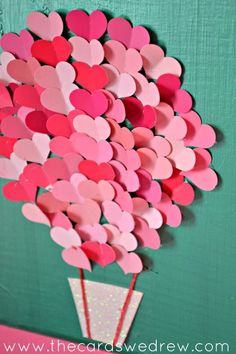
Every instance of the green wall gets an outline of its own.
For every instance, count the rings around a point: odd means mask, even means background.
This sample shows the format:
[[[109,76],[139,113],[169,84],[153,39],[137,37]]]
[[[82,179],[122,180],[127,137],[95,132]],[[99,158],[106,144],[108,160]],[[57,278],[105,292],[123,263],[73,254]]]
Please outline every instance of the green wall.
[[[191,92],[195,100],[195,109],[200,113],[204,122],[213,125],[217,129],[218,143],[212,150],[213,158],[213,166],[220,175],[220,183],[218,189],[210,193],[197,193],[197,199],[193,206],[183,209],[185,220],[179,229],[166,229],[162,232],[163,246],[159,251],[146,252],[147,256],[153,261],[152,270],[141,275],[137,284],[137,289],[143,291],[145,295],[127,343],[133,343],[137,340],[148,343],[156,338],[161,342],[228,342],[231,346],[231,353],[236,353],[236,290],[235,273],[236,231],[235,224],[236,212],[235,135],[236,131],[235,98],[235,30],[236,2],[232,0],[159,0],[46,0],[0,0],[0,27],[4,32],[20,30],[25,27],[24,19],[29,11],[38,10],[52,11],[50,10],[81,8],[89,12],[97,8],[108,12],[113,16],[126,16],[136,24],[145,25],[157,35],[159,44],[166,48],[168,55],[176,57],[184,64],[185,70],[183,87]],[[77,271],[63,262],[60,257],[60,249],[50,240],[48,227],[33,224],[24,219],[20,211],[20,205],[9,202],[0,197],[0,322],[19,327],[59,336],[77,341],[81,339],[81,333],[69,287],[67,283],[67,277],[77,277]],[[104,270],[97,267],[87,278],[119,285],[127,286],[130,278],[124,276],[117,266],[110,266]]]

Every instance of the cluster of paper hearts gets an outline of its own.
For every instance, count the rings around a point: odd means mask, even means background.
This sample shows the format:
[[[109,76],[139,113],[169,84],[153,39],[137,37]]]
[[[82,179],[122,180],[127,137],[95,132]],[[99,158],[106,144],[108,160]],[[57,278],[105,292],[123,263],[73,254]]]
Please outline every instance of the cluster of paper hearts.
[[[139,247],[160,248],[160,239],[157,231],[164,223],[175,228],[181,224],[181,213],[178,205],[188,205],[194,201],[194,191],[192,184],[204,190],[213,190],[217,183],[216,173],[210,168],[211,156],[206,149],[212,146],[216,139],[214,131],[209,125],[202,124],[200,117],[192,109],[192,100],[190,94],[181,88],[181,66],[177,60],[166,56],[159,46],[151,44],[148,31],[142,26],[133,27],[128,21],[122,18],[107,19],[101,11],[94,11],[90,16],[80,10],[73,10],[66,15],[66,27],[57,11],[47,15],[37,12],[30,13],[26,20],[28,30],[22,30],[20,34],[8,33],[3,35],[0,42],[2,49],[0,71],[0,177],[8,180],[3,189],[4,196],[12,201],[26,202],[22,208],[23,215],[29,220],[51,226],[51,238],[63,248],[62,257],[70,265],[81,268],[91,270],[91,261],[104,266],[116,261],[125,273],[139,273],[142,269],[142,262],[135,250]]]

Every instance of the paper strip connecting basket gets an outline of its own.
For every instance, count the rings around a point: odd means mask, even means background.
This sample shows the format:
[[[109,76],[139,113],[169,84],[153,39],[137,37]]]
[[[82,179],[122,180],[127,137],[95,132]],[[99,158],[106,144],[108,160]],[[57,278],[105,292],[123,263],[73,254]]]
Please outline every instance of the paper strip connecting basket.
[[[108,284],[85,280],[86,293],[90,320],[90,330],[92,339],[102,342],[112,344],[120,317],[121,311],[129,289]],[[121,346],[123,344],[126,338],[137,311],[143,295],[143,293],[134,290],[127,310],[120,334],[118,342]],[[69,282],[73,296],[82,331],[84,337],[88,337],[86,328],[86,324],[80,280],[79,279],[69,278]]]

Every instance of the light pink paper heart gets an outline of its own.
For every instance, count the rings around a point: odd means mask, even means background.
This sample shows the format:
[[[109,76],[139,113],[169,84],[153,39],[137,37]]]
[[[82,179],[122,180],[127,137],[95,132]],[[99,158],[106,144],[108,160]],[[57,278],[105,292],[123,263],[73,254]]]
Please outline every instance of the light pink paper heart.
[[[72,84],[75,79],[76,74],[74,69],[72,65],[70,63],[66,62],[59,62],[56,66],[56,68],[52,67],[53,66],[46,65],[39,67],[35,72],[34,77],[37,84],[44,88],[57,88],[59,89],[70,84]]]
[[[117,161],[121,162],[128,170],[136,170],[140,168],[141,164],[141,162],[138,153],[133,149],[129,150],[125,150],[122,145],[119,144],[115,142],[111,142],[111,145],[113,149],[113,158]]]
[[[62,252],[62,257],[65,262],[74,267],[84,269],[91,271],[91,266],[88,258],[81,248],[75,248],[77,249],[71,248],[67,249],[64,249]]]
[[[170,177],[172,175],[173,169],[172,165],[168,159],[164,157],[157,157],[156,153],[152,150],[148,148],[141,148],[137,150],[141,161],[141,168],[146,170],[152,175],[153,179],[166,179]]]
[[[38,223],[47,225],[48,226],[52,225],[51,224],[48,218],[39,207],[35,204],[29,203],[27,203],[22,206],[22,213],[26,219],[30,220],[30,221]]]
[[[34,11],[30,13],[29,14],[26,19],[26,23],[31,32],[32,32],[42,39],[46,40],[51,41],[56,37],[61,35],[63,31],[63,22],[60,16],[57,12],[52,12],[47,16],[44,14],[40,12],[34,12]]]
[[[147,222],[149,227],[152,228],[157,229],[161,227],[163,223],[163,219],[161,213],[157,210],[155,208],[149,207],[147,201],[141,198],[137,197],[133,198],[132,197],[133,205],[133,213],[134,215],[141,216]]]
[[[83,202],[84,203],[79,203],[70,205],[67,209],[67,213],[70,219],[80,225],[87,224],[93,225],[99,223],[101,215],[101,210],[97,202],[88,199]]]
[[[123,146],[125,150],[131,150],[134,146],[134,138],[132,133],[128,128],[124,127],[122,127],[113,120],[108,118],[107,120],[109,124],[111,129],[110,139],[113,143],[114,142],[118,143]]]
[[[8,64],[12,61],[16,59],[15,58],[13,54],[6,52],[4,52],[0,54],[0,63],[1,61],[0,70],[0,81],[5,84],[3,85],[7,85],[10,83],[14,83],[19,84],[19,82],[11,77],[8,72],[7,69]]]
[[[163,217],[164,222],[168,225],[172,227],[177,227],[181,224],[182,218],[181,212],[178,206],[173,204],[170,198],[167,194],[163,193],[162,192],[162,197],[160,201],[157,203],[153,204],[161,213]]]
[[[33,134],[32,140],[26,139],[22,139],[17,141],[14,146],[14,151],[17,156],[24,160],[37,163],[43,164],[46,160],[48,156],[50,150],[49,147],[50,139],[47,135],[38,133],[34,133],[36,134]]]
[[[173,164],[177,169],[184,171],[189,171],[193,168],[195,164],[196,158],[195,154],[193,150],[184,146],[184,142],[180,140],[168,140],[171,144],[172,148],[172,152],[168,156],[168,158]]]
[[[157,113],[157,122],[155,127],[155,131],[157,135],[163,135],[169,139],[179,140],[184,138],[186,135],[188,129],[185,120],[180,116],[174,116],[174,112],[172,108],[167,104],[163,102],[159,102],[161,103],[155,108]]]
[[[115,99],[113,95],[109,92],[104,90],[105,95],[108,97],[109,101],[109,107],[107,111],[106,112],[106,117],[110,118],[118,123],[122,123],[124,121],[126,114],[124,105],[121,99]]]
[[[71,54],[74,59],[80,62],[86,63],[91,66],[96,65],[98,65],[103,61],[104,57],[104,50],[102,45],[98,40],[94,39],[93,39],[89,42],[85,39],[81,37],[75,37],[77,36],[69,38],[69,42],[71,43],[73,49]]]
[[[132,215],[125,211],[121,210],[118,204],[112,201],[104,201],[102,204],[102,208],[104,215],[109,222],[110,223],[118,227],[120,231],[125,232],[132,232],[132,231],[134,227],[134,221]]]
[[[81,240],[79,235],[76,231],[76,230],[72,228],[68,230],[65,229],[61,227],[53,227],[50,232],[51,237],[54,242],[58,244],[64,248],[68,249],[72,247],[79,247],[81,244]]]
[[[136,86],[136,90],[135,94],[137,98],[141,101],[144,106],[147,105],[154,107],[158,105],[160,101],[160,97],[158,89],[156,85],[152,82],[148,82],[148,81],[142,74],[138,73],[134,73],[131,75],[135,78]]]
[[[1,158],[0,161],[0,177],[3,178],[7,179],[18,180],[26,165],[27,165],[26,161],[17,156],[15,153],[12,153],[10,157],[10,159],[5,158]]]
[[[124,190],[120,184],[114,181],[112,181],[110,182],[113,187],[115,191],[115,196],[114,200],[120,207],[122,211],[126,211],[130,213],[132,213],[133,209],[133,206],[132,199],[129,193],[125,190]]]
[[[117,263],[121,268],[124,272],[125,274],[132,273],[139,273],[142,271],[143,267],[143,266],[142,262],[140,258],[136,253],[132,252],[128,253],[122,246],[115,245],[117,246],[113,246],[114,251],[115,249],[117,259]]]
[[[114,190],[110,183],[108,181],[102,180],[101,180],[97,183],[91,180],[86,180],[88,181],[83,181],[79,184],[78,189],[80,195],[85,199],[91,199],[96,201],[97,202],[102,202],[106,200],[113,200],[115,196]]]
[[[153,79],[156,79],[162,75],[167,73],[177,75],[175,76],[180,76],[182,72],[182,70],[181,66],[177,60],[173,58],[169,57],[164,57],[164,51],[159,46],[152,44],[147,44],[141,49],[140,53],[142,57],[143,61],[143,65],[145,72],[147,76]]]
[[[113,168],[115,172],[116,176],[116,181],[126,188],[128,192],[134,192],[138,190],[140,186],[138,177],[135,171],[126,169],[123,164],[118,161],[114,160],[110,161],[110,164]]]
[[[110,91],[119,98],[127,97],[131,96],[135,93],[136,89],[136,86],[135,81],[132,77],[132,76],[126,73],[119,74],[118,70],[113,66],[109,64],[103,64],[102,67],[105,68],[106,72],[108,76],[109,80],[108,84],[106,86],[106,90]]]
[[[140,243],[142,247],[147,247],[153,249],[159,249],[161,245],[161,243],[159,235],[155,229],[149,227],[148,223],[141,217],[140,216],[136,216],[134,217],[135,223],[135,228],[133,232],[137,238]]]
[[[51,190],[51,191],[55,198],[59,200],[70,202],[72,203],[83,202],[84,198],[82,198],[78,190],[79,184],[86,180],[86,178],[83,174],[76,173],[70,177],[70,181],[62,180],[56,182],[53,186]]]
[[[75,150],[85,158],[96,162],[99,164],[103,162],[108,162],[111,160],[113,153],[112,149],[110,145],[107,141],[101,141],[97,142],[92,138],[84,134],[78,133],[74,133],[71,137],[72,144]]]
[[[127,50],[123,44],[117,41],[111,40],[106,42],[105,41],[104,47],[103,45],[105,56],[105,57],[109,63],[115,67],[117,68],[120,73],[124,73],[125,72],[130,74],[135,73],[136,73],[141,70],[143,64],[141,55],[140,55],[138,51],[132,48],[131,48]]]
[[[77,86],[74,84],[67,84],[69,85],[64,85],[61,90],[56,88],[48,88],[43,91],[40,98],[41,102],[41,103],[45,108],[54,112],[63,114],[67,115],[70,111],[74,109],[74,108],[70,101],[70,95],[73,91],[77,89]]]
[[[98,142],[98,141],[105,140],[109,137],[110,133],[110,127],[106,120],[102,117],[98,117],[94,119],[87,115],[79,115],[74,119],[73,124],[74,127],[76,131],[80,133],[84,133],[93,138]]]
[[[90,241],[102,243],[106,243],[108,238],[106,230],[103,225],[99,224],[96,224],[92,225],[80,225],[76,226],[76,229],[80,235],[84,242],[85,241]]]
[[[113,225],[108,224],[104,224],[104,227],[107,232],[108,236],[108,240],[111,245],[118,245],[123,247],[128,251],[132,251],[136,249],[138,245],[137,241],[133,234],[131,233],[124,232],[120,232],[118,228]]]

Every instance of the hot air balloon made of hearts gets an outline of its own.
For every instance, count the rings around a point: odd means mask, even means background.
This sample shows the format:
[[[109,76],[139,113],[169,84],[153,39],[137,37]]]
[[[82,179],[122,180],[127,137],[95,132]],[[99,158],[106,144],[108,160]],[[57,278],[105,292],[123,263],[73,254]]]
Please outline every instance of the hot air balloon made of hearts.
[[[3,196],[13,202],[23,202],[22,213],[29,221],[48,225],[52,242],[56,242],[64,262],[78,269],[78,279],[68,278],[77,310],[83,336],[106,343],[120,344],[124,342],[141,301],[143,294],[135,289],[137,277],[144,267],[138,251],[142,248],[159,249],[161,245],[159,229],[166,225],[176,228],[181,226],[182,217],[181,208],[194,202],[195,187],[209,192],[217,186],[217,176],[211,167],[212,157],[207,149],[215,144],[216,136],[212,127],[202,123],[201,118],[192,108],[193,102],[190,94],[181,87],[182,67],[176,59],[166,56],[162,48],[151,42],[148,30],[141,26],[134,27],[125,18],[113,18],[108,21],[104,13],[98,10],[89,15],[81,10],[73,10],[67,13],[64,22],[58,12],[52,12],[48,15],[38,12],[30,12],[26,18],[27,30],[23,29],[19,34],[11,33],[4,34],[1,39],[0,70],[0,177],[7,180],[3,188]],[[86,280],[86,272],[92,272],[93,264],[105,267],[115,262],[125,274],[132,274],[129,288]],[[99,318],[103,318],[102,325],[98,323]],[[104,306],[98,306],[102,301]]]

